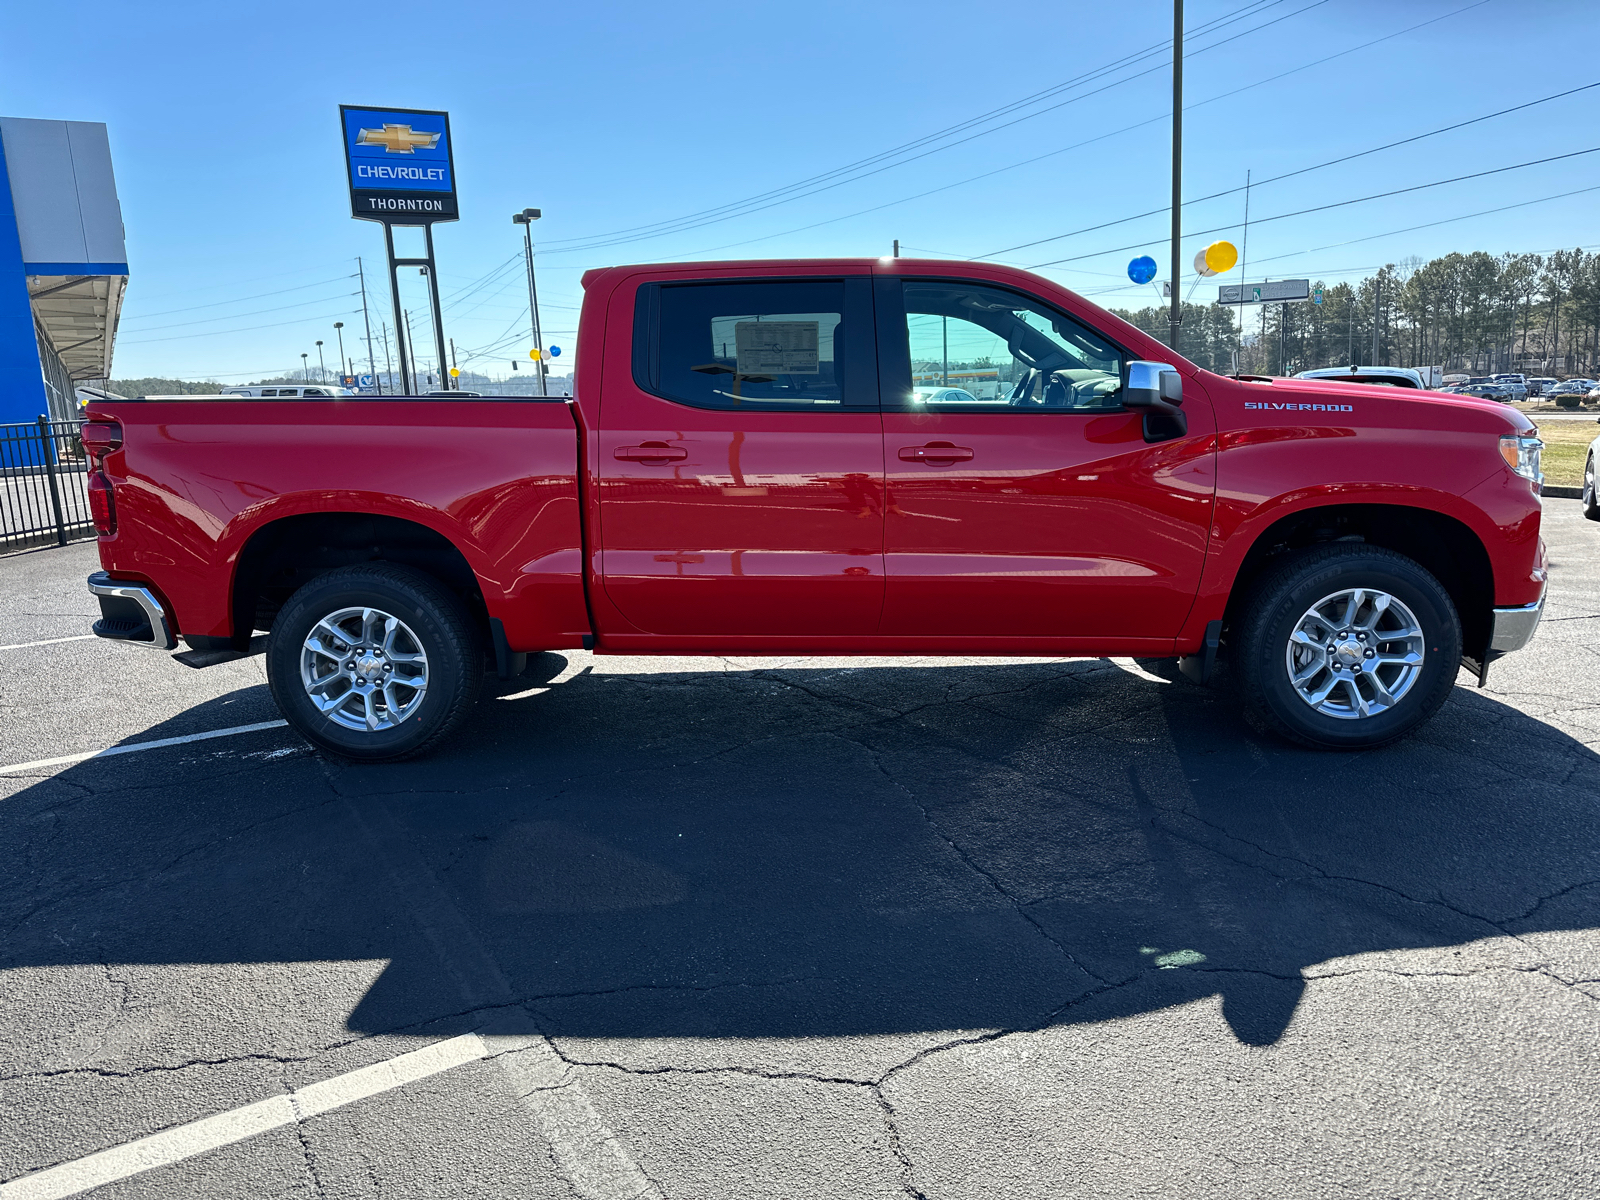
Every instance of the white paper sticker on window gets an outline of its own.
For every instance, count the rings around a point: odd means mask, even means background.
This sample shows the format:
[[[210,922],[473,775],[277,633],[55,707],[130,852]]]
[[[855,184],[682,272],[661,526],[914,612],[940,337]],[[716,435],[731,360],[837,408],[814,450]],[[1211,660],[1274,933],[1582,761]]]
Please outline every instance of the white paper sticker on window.
[[[735,324],[737,370],[740,375],[819,374],[819,321],[742,321]]]

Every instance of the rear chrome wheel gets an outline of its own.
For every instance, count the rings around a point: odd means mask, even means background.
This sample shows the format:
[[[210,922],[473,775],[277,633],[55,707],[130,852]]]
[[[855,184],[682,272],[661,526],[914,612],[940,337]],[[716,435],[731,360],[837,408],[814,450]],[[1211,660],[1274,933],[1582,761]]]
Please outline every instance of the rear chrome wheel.
[[[1426,650],[1422,629],[1416,617],[1406,605],[1386,591],[1352,588],[1329,594],[1309,607],[1291,632],[1284,657],[1291,684],[1303,701],[1315,711],[1338,719],[1359,720],[1390,710],[1404,698],[1419,678]]]
[[[421,642],[409,626],[391,614],[369,607],[346,607],[319,620],[303,643],[300,659],[301,680],[308,696],[324,716],[347,729],[374,732],[396,727],[415,714],[425,698],[428,684],[428,661]]]

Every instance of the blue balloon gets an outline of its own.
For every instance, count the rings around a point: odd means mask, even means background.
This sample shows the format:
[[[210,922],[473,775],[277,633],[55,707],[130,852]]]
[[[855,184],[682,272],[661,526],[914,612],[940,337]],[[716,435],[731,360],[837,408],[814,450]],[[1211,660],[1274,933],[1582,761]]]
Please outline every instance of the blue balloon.
[[[1145,255],[1133,259],[1128,266],[1128,275],[1133,282],[1140,285],[1148,283],[1155,278],[1157,271],[1157,263],[1151,256]]]
[[[551,357],[559,357],[561,350],[559,346],[551,345],[548,352]]]

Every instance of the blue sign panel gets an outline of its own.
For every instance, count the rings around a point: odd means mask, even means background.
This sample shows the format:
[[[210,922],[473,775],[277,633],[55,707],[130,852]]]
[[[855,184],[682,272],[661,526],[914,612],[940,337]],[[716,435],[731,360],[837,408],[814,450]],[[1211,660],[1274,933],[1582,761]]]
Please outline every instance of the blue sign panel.
[[[422,224],[458,218],[448,114],[441,112],[387,109],[344,105],[340,108],[351,195],[353,217],[397,224]]]

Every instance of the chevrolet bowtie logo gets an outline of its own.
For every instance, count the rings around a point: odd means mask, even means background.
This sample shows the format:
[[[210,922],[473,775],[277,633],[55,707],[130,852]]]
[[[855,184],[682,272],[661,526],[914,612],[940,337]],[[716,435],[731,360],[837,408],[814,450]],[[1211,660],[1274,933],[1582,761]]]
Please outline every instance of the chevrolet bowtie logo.
[[[442,135],[438,132],[414,131],[410,125],[400,124],[384,124],[381,129],[360,129],[357,140],[360,145],[383,146],[388,153],[412,154],[418,148],[433,149]]]

